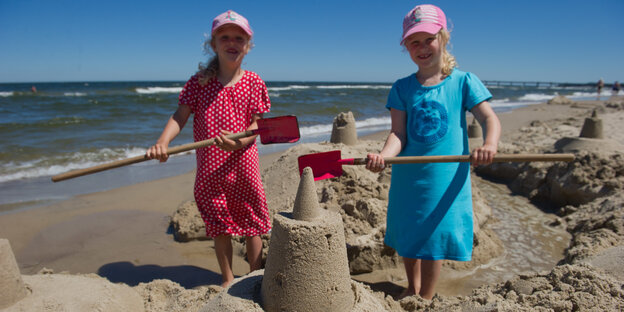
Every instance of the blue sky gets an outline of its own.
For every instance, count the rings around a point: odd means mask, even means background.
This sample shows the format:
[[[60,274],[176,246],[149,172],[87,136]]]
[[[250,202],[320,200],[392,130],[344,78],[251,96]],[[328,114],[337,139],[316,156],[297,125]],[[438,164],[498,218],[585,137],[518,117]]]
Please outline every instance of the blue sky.
[[[255,33],[255,46],[245,59],[244,68],[258,72],[265,81],[341,81],[390,82],[416,71],[416,67],[399,44],[403,17],[418,1],[209,1],[63,1],[0,0],[0,82],[156,80],[185,80],[195,72],[198,63],[208,59],[201,47],[205,33],[210,33],[211,19],[230,8],[248,18]],[[435,4],[444,10],[451,25],[451,51],[457,58],[460,69],[472,72],[484,80],[583,82],[624,80],[624,41],[621,34],[624,29],[624,0],[594,1],[499,1],[447,1],[425,2]]]

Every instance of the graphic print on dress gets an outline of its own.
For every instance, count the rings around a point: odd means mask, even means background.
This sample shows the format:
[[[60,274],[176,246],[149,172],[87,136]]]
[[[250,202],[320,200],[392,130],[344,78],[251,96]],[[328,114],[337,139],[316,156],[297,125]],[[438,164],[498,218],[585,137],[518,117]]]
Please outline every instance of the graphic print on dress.
[[[440,103],[435,101],[427,100],[414,105],[412,108],[412,113],[411,124],[409,128],[410,133],[413,139],[416,141],[427,144],[435,143],[441,140],[446,134],[448,130],[448,116],[446,108]]]

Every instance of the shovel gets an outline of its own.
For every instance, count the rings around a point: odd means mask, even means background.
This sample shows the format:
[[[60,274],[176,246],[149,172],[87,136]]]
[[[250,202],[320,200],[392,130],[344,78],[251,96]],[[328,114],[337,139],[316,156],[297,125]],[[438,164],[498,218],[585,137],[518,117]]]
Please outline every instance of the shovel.
[[[257,120],[258,129],[250,130],[232,134],[225,136],[230,139],[233,140],[260,134],[260,139],[262,144],[282,143],[292,143],[298,141],[300,137],[298,124],[296,116],[278,116],[280,117],[265,118]],[[56,182],[73,178],[110,169],[124,166],[149,160],[145,154],[92,167],[70,171],[52,177],[52,181]],[[215,138],[173,147],[167,150],[167,154],[172,155],[216,144],[215,143]]]
[[[341,150],[327,152],[303,155],[298,158],[300,175],[305,167],[311,167],[315,181],[341,176],[343,172],[342,165],[364,165],[368,162],[366,158],[361,158],[341,159]],[[568,162],[574,159],[574,154],[497,154],[494,158],[493,162],[521,162],[544,161],[561,161]],[[451,155],[449,156],[418,156],[388,157],[383,159],[386,164],[430,163],[457,162],[470,162],[470,155]]]

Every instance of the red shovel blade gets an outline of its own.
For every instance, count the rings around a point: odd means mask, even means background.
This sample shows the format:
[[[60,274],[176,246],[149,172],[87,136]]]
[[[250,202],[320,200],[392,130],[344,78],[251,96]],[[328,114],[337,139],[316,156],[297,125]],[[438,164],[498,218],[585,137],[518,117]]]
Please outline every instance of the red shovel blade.
[[[339,150],[334,151],[304,155],[299,157],[298,160],[300,175],[302,174],[304,168],[309,167],[313,170],[314,181],[321,180],[341,176],[343,172],[341,161],[341,151]]]
[[[298,122],[296,116],[278,116],[280,117],[265,118],[257,120],[258,126],[258,131],[260,135],[261,144],[282,143],[293,143],[298,141],[300,137]]]

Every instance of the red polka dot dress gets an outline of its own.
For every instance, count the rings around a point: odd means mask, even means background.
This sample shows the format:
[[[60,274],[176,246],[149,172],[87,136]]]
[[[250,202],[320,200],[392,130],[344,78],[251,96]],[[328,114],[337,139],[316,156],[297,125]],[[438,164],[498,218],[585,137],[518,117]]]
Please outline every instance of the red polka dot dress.
[[[214,145],[196,150],[197,170],[194,191],[196,203],[206,226],[207,237],[215,237],[220,235],[253,236],[268,233],[271,228],[267,204],[259,170],[258,150],[255,142],[241,149],[231,152],[223,151]],[[197,76],[192,77],[185,85],[179,97],[179,105],[189,105],[194,115],[193,130],[195,142],[217,137],[222,129],[235,133],[245,131],[250,126],[252,115],[268,112],[271,106],[265,82],[255,73],[246,70],[241,79],[234,86],[224,87],[215,77],[204,85],[200,85]]]

